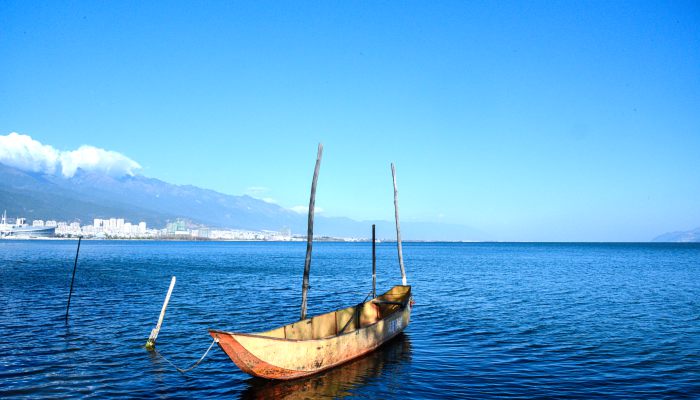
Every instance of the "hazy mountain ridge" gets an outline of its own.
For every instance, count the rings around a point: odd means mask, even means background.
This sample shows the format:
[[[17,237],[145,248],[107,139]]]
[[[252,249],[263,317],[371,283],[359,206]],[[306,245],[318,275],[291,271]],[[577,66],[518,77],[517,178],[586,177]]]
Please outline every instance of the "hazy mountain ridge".
[[[307,216],[282,207],[245,195],[240,196],[228,195],[190,185],[175,185],[160,180],[139,175],[116,178],[105,174],[80,170],[72,177],[23,171],[0,163],[0,210],[6,209],[9,217],[23,216],[30,220],[35,219],[78,220],[87,225],[95,218],[122,217],[132,222],[146,221],[149,226],[162,227],[169,220],[184,218],[212,227],[260,230],[279,230],[286,227],[296,234],[306,234]],[[377,236],[381,239],[396,237],[393,223],[388,221],[360,221],[339,217],[327,217],[317,214],[314,232],[316,236],[370,237],[372,223],[377,224]],[[483,239],[483,234],[465,226],[434,223],[407,222],[402,224],[403,237],[408,240],[472,240]]]
[[[115,199],[106,198],[102,199],[97,199],[91,196],[83,197],[69,187],[65,187],[54,182],[55,177],[40,173],[26,172],[0,164],[0,208],[7,211],[8,217],[25,217],[29,220],[34,219],[51,219],[72,221],[77,219],[83,223],[89,223],[94,218],[104,218],[112,216],[123,216],[135,222],[143,220],[151,224],[158,225],[175,216],[155,210],[146,209],[134,204],[126,204]]]
[[[656,242],[669,242],[692,243],[700,243],[700,227],[692,230],[686,231],[679,231],[666,233],[656,237],[651,241]]]
[[[305,218],[293,211],[246,196],[231,196],[189,185],[174,185],[155,179],[137,175],[116,178],[103,174],[80,171],[70,178],[57,175],[27,172],[0,164],[0,207],[7,210],[10,216],[23,216],[27,218],[70,220],[77,219],[86,224],[94,218],[123,217],[134,222],[142,219],[152,226],[162,226],[169,220],[181,217],[213,227],[251,229],[279,229],[285,226],[299,232]]]

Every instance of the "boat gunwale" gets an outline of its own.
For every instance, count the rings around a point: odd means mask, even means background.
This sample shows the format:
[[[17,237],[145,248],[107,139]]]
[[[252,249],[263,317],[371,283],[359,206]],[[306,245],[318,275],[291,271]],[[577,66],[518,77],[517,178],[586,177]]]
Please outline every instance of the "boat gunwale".
[[[256,377],[273,380],[284,381],[289,381],[297,379],[302,379],[340,366],[344,364],[365,356],[383,346],[395,338],[404,333],[406,326],[403,327],[373,346],[367,348],[363,351],[349,358],[330,364],[325,365],[321,368],[313,371],[294,370],[285,368],[284,369],[292,372],[291,374],[281,377],[274,377],[264,376],[254,372],[247,372],[234,361],[235,364],[245,372]],[[263,363],[278,368],[283,368],[262,360],[243,347],[235,338],[231,338],[242,347],[251,355]],[[225,331],[210,330],[209,332],[233,334]],[[305,341],[291,339],[288,341]],[[242,334],[246,336],[255,336],[248,334]],[[308,341],[314,341],[318,339],[305,340]],[[267,338],[270,339],[275,339],[280,340],[279,338]],[[228,355],[229,352],[223,351]]]
[[[347,335],[354,334],[363,330],[368,329],[376,325],[380,322],[391,320],[393,318],[402,317],[402,312],[409,306],[412,295],[411,293],[412,285],[398,285],[396,286],[409,287],[409,296],[402,304],[399,309],[384,318],[379,319],[371,324],[365,326],[354,330],[329,336],[324,338],[312,339],[295,339],[279,338],[262,335],[258,333],[243,333],[227,331],[216,329],[209,329],[209,333],[225,334],[243,336],[288,342],[303,342],[326,341],[335,338],[339,338]],[[283,325],[272,329],[273,330],[288,326],[303,321],[309,321],[315,317],[331,314],[344,309],[343,307],[326,313],[320,314],[310,318],[296,321],[290,324]],[[355,307],[374,301],[372,300],[366,301],[355,306]],[[404,327],[399,332],[403,331]]]

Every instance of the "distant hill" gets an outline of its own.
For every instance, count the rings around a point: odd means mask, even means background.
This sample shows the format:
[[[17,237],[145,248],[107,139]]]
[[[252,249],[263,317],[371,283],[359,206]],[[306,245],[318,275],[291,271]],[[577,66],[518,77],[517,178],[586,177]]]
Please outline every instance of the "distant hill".
[[[279,230],[286,227],[296,234],[305,234],[307,217],[285,208],[246,195],[240,196],[229,195],[189,185],[177,185],[139,175],[116,178],[105,174],[78,170],[73,177],[23,171],[0,163],[0,211],[7,210],[8,217],[22,216],[28,219],[52,219],[70,221],[78,220],[84,224],[90,224],[94,218],[122,217],[132,222],[146,221],[149,226],[163,227],[169,219],[184,218],[212,227],[257,230]],[[387,221],[361,222],[346,218],[334,218],[317,215],[314,233],[318,236],[369,237],[372,223],[377,224],[378,238],[391,238],[395,236],[393,223]],[[403,236],[406,240],[474,240],[483,239],[483,234],[464,226],[434,223],[408,223],[402,224]]]
[[[696,242],[694,243],[700,242],[700,227],[692,230],[686,231],[682,231],[666,233],[657,237],[653,239],[653,242],[684,242],[682,243]]]
[[[305,218],[292,211],[246,196],[230,196],[192,186],[180,186],[141,176],[127,176],[116,178],[103,174],[79,171],[71,178],[55,175],[27,172],[0,164],[0,209],[7,209],[8,216],[23,216],[29,219],[35,218],[65,220],[79,220],[83,223],[90,223],[93,218],[123,217],[134,222],[143,220],[152,226],[162,226],[169,220],[181,217],[214,227],[279,230],[285,225],[298,232]]]

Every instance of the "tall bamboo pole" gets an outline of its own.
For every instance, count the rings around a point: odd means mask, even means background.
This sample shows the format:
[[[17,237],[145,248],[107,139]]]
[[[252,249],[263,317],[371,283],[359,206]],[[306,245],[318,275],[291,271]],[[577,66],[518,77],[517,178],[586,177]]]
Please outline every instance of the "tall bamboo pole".
[[[372,298],[376,298],[376,243],[375,228],[375,224],[373,224],[372,227]]]
[[[394,192],[394,196],[395,216],[397,236],[397,241],[398,257],[401,271],[402,279],[402,283],[404,286],[407,285],[407,281],[403,259],[402,252],[402,245],[400,227],[399,218],[398,195],[398,191],[397,187],[395,167],[393,163],[391,163],[392,176],[393,182]]]
[[[318,147],[317,158],[315,166],[311,189],[310,199],[308,213],[307,247],[306,254],[302,288],[301,320],[306,319],[307,307],[307,294],[309,286],[309,275],[311,260],[313,236],[313,227],[314,215],[315,197],[317,182],[322,155],[323,147],[322,143],[319,143]]]

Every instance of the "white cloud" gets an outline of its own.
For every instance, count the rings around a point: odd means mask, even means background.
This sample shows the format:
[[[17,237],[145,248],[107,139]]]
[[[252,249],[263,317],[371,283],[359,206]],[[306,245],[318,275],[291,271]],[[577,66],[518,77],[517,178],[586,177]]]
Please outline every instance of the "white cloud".
[[[300,214],[307,214],[308,212],[308,206],[301,205],[297,205],[290,208],[290,210]],[[314,212],[317,213],[321,213],[325,210],[319,207],[314,207]]]
[[[78,169],[94,172],[99,172],[117,177],[128,175],[133,176],[136,170],[142,168],[137,162],[117,152],[105,150],[88,145],[84,145],[73,151],[60,151],[49,145],[45,145],[29,136],[13,132],[4,136],[0,136],[0,163],[27,171],[54,174],[59,170],[64,177],[72,177]]]
[[[278,204],[277,200],[272,197],[266,196],[271,190],[270,188],[263,186],[253,186],[245,189],[245,194],[257,199],[261,200],[267,203],[274,204]]]
[[[37,141],[26,135],[21,135],[14,132],[4,136],[0,136],[0,162],[5,164],[25,171],[53,173],[55,172],[59,157],[59,151],[48,145],[44,145]]]
[[[101,172],[111,176],[121,176],[128,175],[133,176],[135,171],[141,168],[138,163],[123,155],[117,152],[102,149],[91,146],[84,145],[73,151],[62,152],[60,158],[62,169],[62,174],[67,177],[73,176],[78,169],[82,169],[88,171]]]
[[[264,194],[269,192],[270,190],[269,188],[262,186],[254,186],[252,187],[248,187],[245,191],[245,193],[253,197],[258,197]]]

